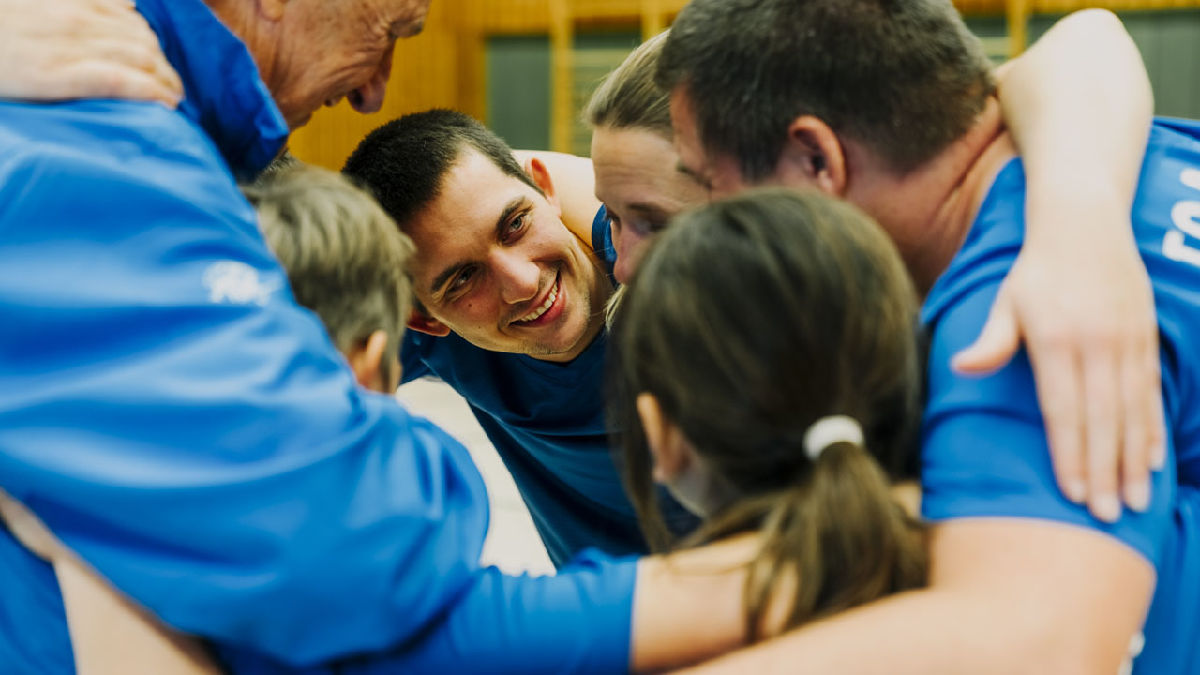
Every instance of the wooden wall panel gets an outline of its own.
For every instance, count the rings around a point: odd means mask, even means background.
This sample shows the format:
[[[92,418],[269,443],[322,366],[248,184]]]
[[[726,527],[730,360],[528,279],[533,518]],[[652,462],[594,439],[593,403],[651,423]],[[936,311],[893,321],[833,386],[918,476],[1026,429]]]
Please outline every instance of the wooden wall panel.
[[[686,4],[686,0],[433,0],[424,34],[398,43],[388,94],[381,113],[365,116],[355,113],[345,102],[317,113],[310,124],[293,135],[290,149],[301,159],[331,168],[339,168],[360,139],[370,130],[406,112],[438,107],[456,108],[486,121],[486,40],[488,36],[521,34],[538,35],[558,34],[562,43],[564,35],[583,27],[620,25],[652,33],[667,23]],[[1016,49],[1029,14],[1058,14],[1094,5],[1117,10],[1200,8],[1200,0],[955,0],[955,5],[967,16],[1008,16],[1019,23],[1015,30],[1008,31]],[[560,146],[566,138],[570,120],[565,115],[566,106],[560,100],[556,138]],[[561,17],[556,31],[551,31],[556,4],[560,15],[569,14],[571,27],[565,30]],[[568,69],[562,65],[552,69],[561,82]]]

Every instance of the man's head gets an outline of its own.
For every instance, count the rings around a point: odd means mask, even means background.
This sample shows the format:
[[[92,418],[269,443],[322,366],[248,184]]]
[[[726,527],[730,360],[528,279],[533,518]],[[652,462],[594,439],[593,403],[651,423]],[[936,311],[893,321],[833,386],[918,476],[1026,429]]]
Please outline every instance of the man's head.
[[[543,360],[569,361],[579,354],[603,327],[603,307],[612,289],[589,250],[563,226],[551,179],[541,162],[533,161],[530,175],[523,171],[506,144],[475,120],[458,112],[436,110],[408,115],[376,129],[362,141],[343,170],[372,191],[386,210],[418,247],[411,270],[418,307],[408,325],[415,330],[439,336],[453,332],[484,350],[527,354]]]
[[[297,302],[318,314],[338,349],[346,356],[361,385],[383,392],[393,392],[399,383],[398,347],[411,304],[411,285],[406,274],[414,246],[370,196],[336,173],[296,163],[264,174],[255,184],[244,188],[245,194],[258,210],[260,226],[267,241],[288,274]]]
[[[722,194],[757,183],[813,184],[838,193],[837,186],[821,183],[820,176],[830,158],[823,150],[829,143],[854,142],[876,157],[883,168],[898,174],[910,172],[934,157],[969,129],[993,89],[988,63],[976,39],[967,30],[948,0],[694,0],[678,16],[662,55],[657,78],[660,85],[672,93],[672,114],[682,166]]]
[[[272,95],[292,129],[304,125],[315,111],[325,104],[332,105],[345,96],[359,112],[374,112],[380,108],[390,71],[394,44],[397,39],[411,37],[421,31],[430,3],[426,0],[207,0],[213,10],[248,46]]]

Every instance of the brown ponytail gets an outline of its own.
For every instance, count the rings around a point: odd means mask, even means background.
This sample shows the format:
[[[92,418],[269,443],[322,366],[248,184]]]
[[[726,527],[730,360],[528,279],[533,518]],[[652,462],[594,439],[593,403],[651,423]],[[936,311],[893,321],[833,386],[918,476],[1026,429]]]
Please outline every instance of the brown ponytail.
[[[700,536],[709,541],[756,528],[762,536],[761,546],[747,577],[745,603],[747,634],[752,642],[777,611],[782,583],[795,583],[795,595],[781,600],[792,603],[786,609],[784,627],[790,628],[891,594],[925,585],[927,561],[922,525],[904,511],[891,495],[889,481],[874,458],[861,447],[848,443],[836,443],[824,450],[806,479],[788,490],[737,503],[726,513],[718,516]]]

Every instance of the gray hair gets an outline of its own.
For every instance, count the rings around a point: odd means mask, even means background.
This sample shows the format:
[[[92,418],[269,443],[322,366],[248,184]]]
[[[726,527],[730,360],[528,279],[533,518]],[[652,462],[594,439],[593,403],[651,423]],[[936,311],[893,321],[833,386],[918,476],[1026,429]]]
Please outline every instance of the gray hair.
[[[389,349],[397,349],[411,306],[412,290],[406,271],[415,246],[371,196],[338,173],[306,165],[293,159],[288,165],[264,173],[254,184],[242,188],[248,200],[257,208],[260,227],[268,244],[287,271],[297,302],[318,314],[338,349],[348,352],[380,328],[389,334]]]
[[[642,128],[659,133],[669,138],[673,135],[669,109],[669,92],[656,85],[655,76],[663,46],[669,34],[669,30],[656,35],[639,46],[615,69],[611,72],[594,92],[584,113],[585,120],[593,127],[632,128]]]

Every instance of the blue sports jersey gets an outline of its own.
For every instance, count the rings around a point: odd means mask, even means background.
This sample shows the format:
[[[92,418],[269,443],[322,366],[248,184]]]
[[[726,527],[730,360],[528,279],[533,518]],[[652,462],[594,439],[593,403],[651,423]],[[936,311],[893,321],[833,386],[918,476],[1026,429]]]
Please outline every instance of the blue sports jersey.
[[[237,673],[281,672],[302,666],[358,672],[505,672],[620,671],[627,668],[635,564],[596,558],[553,579],[506,577],[477,567],[488,518],[483,483],[464,448],[430,423],[409,414],[391,398],[360,389],[314,314],[295,305],[284,273],[269,251],[231,174],[252,175],[273,159],[288,131],[245,48],[199,0],[137,0],[188,92],[179,112],[151,103],[92,101],[45,105],[0,102],[0,443],[0,487],[27,504],[60,538],[120,589],[177,629],[204,637]],[[53,572],[0,529],[0,673],[74,673],[62,602]]]
[[[984,378],[961,377],[949,370],[950,357],[978,336],[999,287],[1018,254],[1024,237],[1025,179],[1020,161],[1014,160],[999,173],[960,251],[930,292],[922,313],[932,330],[928,398],[923,435],[924,513],[933,520],[978,516],[1029,517],[1059,521],[1107,533],[1135,549],[1157,568],[1157,586],[1145,628],[1146,643],[1134,672],[1158,675],[1200,673],[1200,398],[1200,241],[1200,122],[1159,119],[1152,130],[1132,212],[1134,235],[1153,284],[1160,333],[1169,461],[1165,469],[1153,476],[1151,508],[1144,515],[1127,511],[1111,526],[1090,518],[1085,508],[1067,501],[1057,489],[1028,357],[1022,352],[998,374]]]
[[[616,555],[647,552],[633,508],[624,490],[609,446],[609,431],[605,417],[605,367],[606,335],[602,332],[577,358],[567,363],[548,362],[519,354],[490,352],[476,347],[457,335],[435,337],[410,331],[406,336],[401,351],[405,381],[431,375],[442,379],[466,399],[473,413],[510,471],[554,565],[558,566],[588,546]],[[602,206],[593,221],[592,246],[610,274],[615,257],[607,215]],[[672,530],[683,533],[693,528],[698,521],[661,490],[658,496]]]

